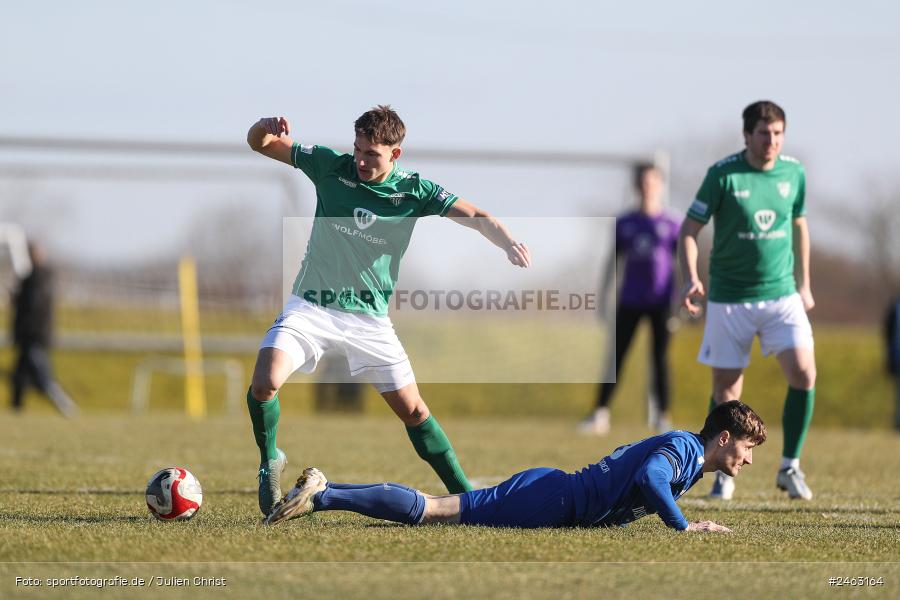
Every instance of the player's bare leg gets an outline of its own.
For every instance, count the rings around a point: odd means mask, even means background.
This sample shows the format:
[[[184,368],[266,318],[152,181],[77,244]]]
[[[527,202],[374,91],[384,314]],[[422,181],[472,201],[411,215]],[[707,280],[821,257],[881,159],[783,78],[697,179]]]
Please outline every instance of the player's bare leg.
[[[712,367],[712,376],[713,398],[716,405],[732,400],[740,400],[743,386],[743,369],[727,369]]]
[[[810,424],[814,408],[816,369],[814,352],[812,348],[793,348],[782,352],[776,356],[788,383],[788,388],[783,415],[784,446],[782,460],[776,481],[777,486],[788,493],[791,498],[810,500],[813,494],[805,482],[805,476],[800,467],[800,455]]]
[[[728,369],[712,367],[713,399],[716,405],[732,400],[739,400],[742,392],[743,384],[743,369]],[[709,496],[716,499],[729,500],[733,497],[735,486],[733,477],[717,470]]]
[[[472,489],[458,461],[452,445],[438,422],[431,414],[420,394],[417,386],[414,382],[397,390],[382,392],[382,396],[397,416],[404,422],[409,437],[418,455],[431,466],[451,493],[461,493]]]
[[[811,389],[815,387],[816,377],[817,374],[816,369],[814,351],[812,348],[795,348],[786,350],[777,355],[777,359],[784,373],[789,385],[797,389]]]
[[[260,510],[264,515],[268,515],[277,501],[281,498],[280,477],[287,462],[284,452],[277,448],[276,443],[277,428],[280,415],[280,404],[277,396],[277,392],[293,371],[293,362],[289,354],[277,348],[262,348],[259,352],[247,400],[255,438],[260,454],[258,499]]]
[[[404,424],[411,428],[420,425],[430,416],[430,412],[420,394],[416,382],[394,391],[388,391],[381,394],[384,399],[392,410]]]
[[[440,523],[459,524],[461,516],[461,505],[460,494],[437,496],[425,495],[426,502],[423,523]]]

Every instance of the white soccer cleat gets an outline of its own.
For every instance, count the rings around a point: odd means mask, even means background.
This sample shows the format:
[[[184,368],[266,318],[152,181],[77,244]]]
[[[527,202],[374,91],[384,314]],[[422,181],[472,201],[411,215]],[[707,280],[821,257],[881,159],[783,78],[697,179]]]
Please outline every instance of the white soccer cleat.
[[[607,435],[611,429],[609,408],[604,407],[596,409],[589,415],[577,424],[577,431],[582,434],[602,436]]]
[[[735,490],[734,478],[718,470],[715,474],[713,485],[708,498],[723,500],[731,500]]]
[[[303,471],[296,484],[275,506],[272,511],[264,521],[265,525],[272,525],[308,514],[313,511],[313,496],[326,488],[327,480],[322,472],[314,467],[309,467]]]
[[[793,499],[798,499],[811,500],[813,496],[811,491],[805,482],[805,474],[797,468],[788,467],[779,471],[777,475],[776,482],[777,487],[782,490],[788,492],[789,497]]]

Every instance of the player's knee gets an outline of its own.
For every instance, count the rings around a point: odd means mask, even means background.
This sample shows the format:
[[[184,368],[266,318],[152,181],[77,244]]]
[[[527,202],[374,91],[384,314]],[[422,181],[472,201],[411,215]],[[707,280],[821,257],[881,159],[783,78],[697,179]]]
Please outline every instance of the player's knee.
[[[415,397],[409,398],[405,398],[398,406],[394,405],[395,412],[405,425],[410,427],[414,427],[424,422],[430,415],[430,411],[422,398],[416,392]]]
[[[278,391],[271,382],[264,382],[254,381],[251,386],[251,396],[256,400],[260,402],[268,401],[275,397]]]
[[[809,367],[797,370],[791,383],[792,387],[799,389],[809,390],[815,387],[817,373],[814,365]]]
[[[424,402],[420,400],[419,402],[409,407],[405,413],[399,416],[406,426],[415,426],[420,424],[426,420],[430,416],[430,412]]]

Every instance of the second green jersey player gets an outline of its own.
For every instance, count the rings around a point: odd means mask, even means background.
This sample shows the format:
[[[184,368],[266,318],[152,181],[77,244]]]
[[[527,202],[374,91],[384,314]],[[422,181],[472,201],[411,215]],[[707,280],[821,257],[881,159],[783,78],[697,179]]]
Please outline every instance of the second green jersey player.
[[[399,263],[408,246],[416,218],[438,214],[476,230],[504,252],[514,266],[527,267],[532,263],[528,246],[515,240],[498,219],[438,185],[396,165],[406,130],[401,118],[388,106],[378,106],[355,120],[354,154],[342,154],[321,146],[301,144],[290,138],[290,124],[285,117],[263,118],[248,131],[248,145],[259,153],[299,169],[315,184],[317,196],[316,215],[306,253],[293,286],[291,298],[261,344],[247,401],[260,458],[259,481],[259,507],[266,516],[281,496],[280,477],[286,463],[285,455],[275,444],[280,411],[278,391],[293,371],[312,372],[325,351],[337,351],[346,357],[353,375],[360,375],[372,383],[402,422],[418,455],[432,467],[451,494],[472,489],[448,439],[419,394],[410,362],[386,313],[399,273]]]
[[[786,120],[784,111],[772,101],[756,101],[743,111],[745,149],[711,166],[681,227],[679,256],[684,282],[683,305],[693,316],[701,310],[694,300],[707,295],[697,271],[698,254],[697,235],[711,219],[714,225],[706,324],[698,361],[712,367],[713,391],[712,405],[741,398],[744,368],[748,366],[752,340],[759,335],[763,355],[775,354],[789,384],[783,414],[784,441],[783,460],[775,483],[793,498],[811,499],[812,495],[798,461],[813,413],[816,372],[811,325],[806,313],[815,306],[810,286],[809,263],[810,247],[805,198],[806,189],[804,169],[798,160],[781,154]],[[728,500],[734,492],[733,480],[718,473],[711,495]]]

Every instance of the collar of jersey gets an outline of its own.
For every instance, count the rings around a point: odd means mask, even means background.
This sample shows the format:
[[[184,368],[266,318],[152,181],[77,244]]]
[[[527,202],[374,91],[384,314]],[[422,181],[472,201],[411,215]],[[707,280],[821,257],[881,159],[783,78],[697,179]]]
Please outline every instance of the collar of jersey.
[[[783,163],[780,153],[777,157],[774,166],[768,170],[763,170],[755,168],[746,158],[746,148],[740,152],[741,161],[754,173],[757,173],[769,176],[775,175],[775,173]]]
[[[384,181],[371,184],[360,180],[357,172],[355,166],[353,168],[353,179],[358,182],[362,186],[369,189],[378,186],[387,185],[400,179],[397,174],[400,170],[399,165],[396,161],[393,164],[392,170],[388,177]]]

